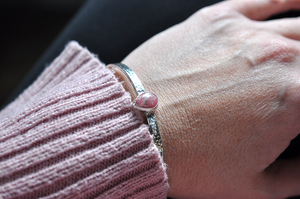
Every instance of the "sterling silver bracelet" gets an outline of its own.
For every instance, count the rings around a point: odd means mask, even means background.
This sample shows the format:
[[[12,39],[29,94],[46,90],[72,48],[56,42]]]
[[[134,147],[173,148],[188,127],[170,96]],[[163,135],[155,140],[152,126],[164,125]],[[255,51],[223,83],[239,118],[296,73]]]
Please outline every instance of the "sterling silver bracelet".
[[[145,114],[149,127],[150,132],[153,137],[154,142],[159,151],[162,158],[163,158],[163,146],[162,141],[157,123],[153,110],[157,107],[158,103],[158,99],[154,93],[149,92],[145,92],[144,88],[140,80],[133,70],[132,70],[127,66],[121,63],[113,63],[115,64],[110,64],[109,67],[114,67],[116,66],[121,69],[121,70],[129,79],[132,83],[134,88],[137,93],[137,97],[133,100],[132,104],[135,109],[146,112],[145,113]]]

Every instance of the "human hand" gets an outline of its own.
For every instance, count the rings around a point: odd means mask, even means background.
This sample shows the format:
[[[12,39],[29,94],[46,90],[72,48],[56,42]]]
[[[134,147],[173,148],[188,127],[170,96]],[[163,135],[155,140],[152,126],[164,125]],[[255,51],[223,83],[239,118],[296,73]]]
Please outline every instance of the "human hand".
[[[163,140],[164,154],[170,186],[169,196],[173,198],[282,198],[300,194],[300,159],[275,160],[287,147],[292,139],[296,137],[300,132],[300,18],[268,21],[260,21],[280,12],[300,8],[300,0],[233,0],[224,2],[202,9],[183,22],[155,36],[143,44],[126,57],[122,62],[134,70],[143,83],[146,91],[154,92],[158,97],[160,104],[156,111],[156,115]]]

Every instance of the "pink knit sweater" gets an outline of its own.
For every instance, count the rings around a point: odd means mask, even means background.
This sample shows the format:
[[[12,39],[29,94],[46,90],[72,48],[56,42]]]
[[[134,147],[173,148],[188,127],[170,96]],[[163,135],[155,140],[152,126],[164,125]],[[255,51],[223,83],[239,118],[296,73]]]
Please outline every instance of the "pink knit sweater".
[[[12,103],[0,112],[0,199],[14,198],[83,198],[166,198],[168,186],[165,168],[146,125],[142,124],[142,120],[130,106],[130,96],[116,79],[110,70],[86,49],[75,42],[70,42],[66,48],[30,87],[26,90]]]

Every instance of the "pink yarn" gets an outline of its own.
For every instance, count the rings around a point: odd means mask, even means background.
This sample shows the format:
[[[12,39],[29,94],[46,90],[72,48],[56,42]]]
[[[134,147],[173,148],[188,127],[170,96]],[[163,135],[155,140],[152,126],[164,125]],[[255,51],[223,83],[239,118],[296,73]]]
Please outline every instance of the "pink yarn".
[[[66,48],[41,75],[38,79],[13,102],[0,112],[0,198],[37,198],[41,197],[50,198],[166,198],[168,187],[164,164],[153,142],[147,126],[143,124],[141,119],[131,107],[130,96],[112,74],[112,72],[86,49],[81,47],[78,43],[73,41],[68,44]]]

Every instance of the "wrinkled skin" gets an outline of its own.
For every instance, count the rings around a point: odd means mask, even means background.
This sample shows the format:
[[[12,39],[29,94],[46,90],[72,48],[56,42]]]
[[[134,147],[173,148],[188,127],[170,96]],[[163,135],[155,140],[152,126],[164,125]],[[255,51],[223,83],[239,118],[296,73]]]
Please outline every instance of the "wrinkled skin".
[[[158,96],[160,103],[155,113],[163,139],[165,159],[170,186],[168,196],[176,198],[282,198],[300,194],[300,158],[289,160],[275,160],[287,147],[292,139],[300,134],[300,18],[263,21],[272,15],[288,10],[300,8],[300,0],[233,0],[223,2],[200,10],[185,21],[155,36],[143,44],[126,57],[122,62],[134,70],[141,80],[146,90],[153,92]],[[126,80],[125,84],[131,84]]]

